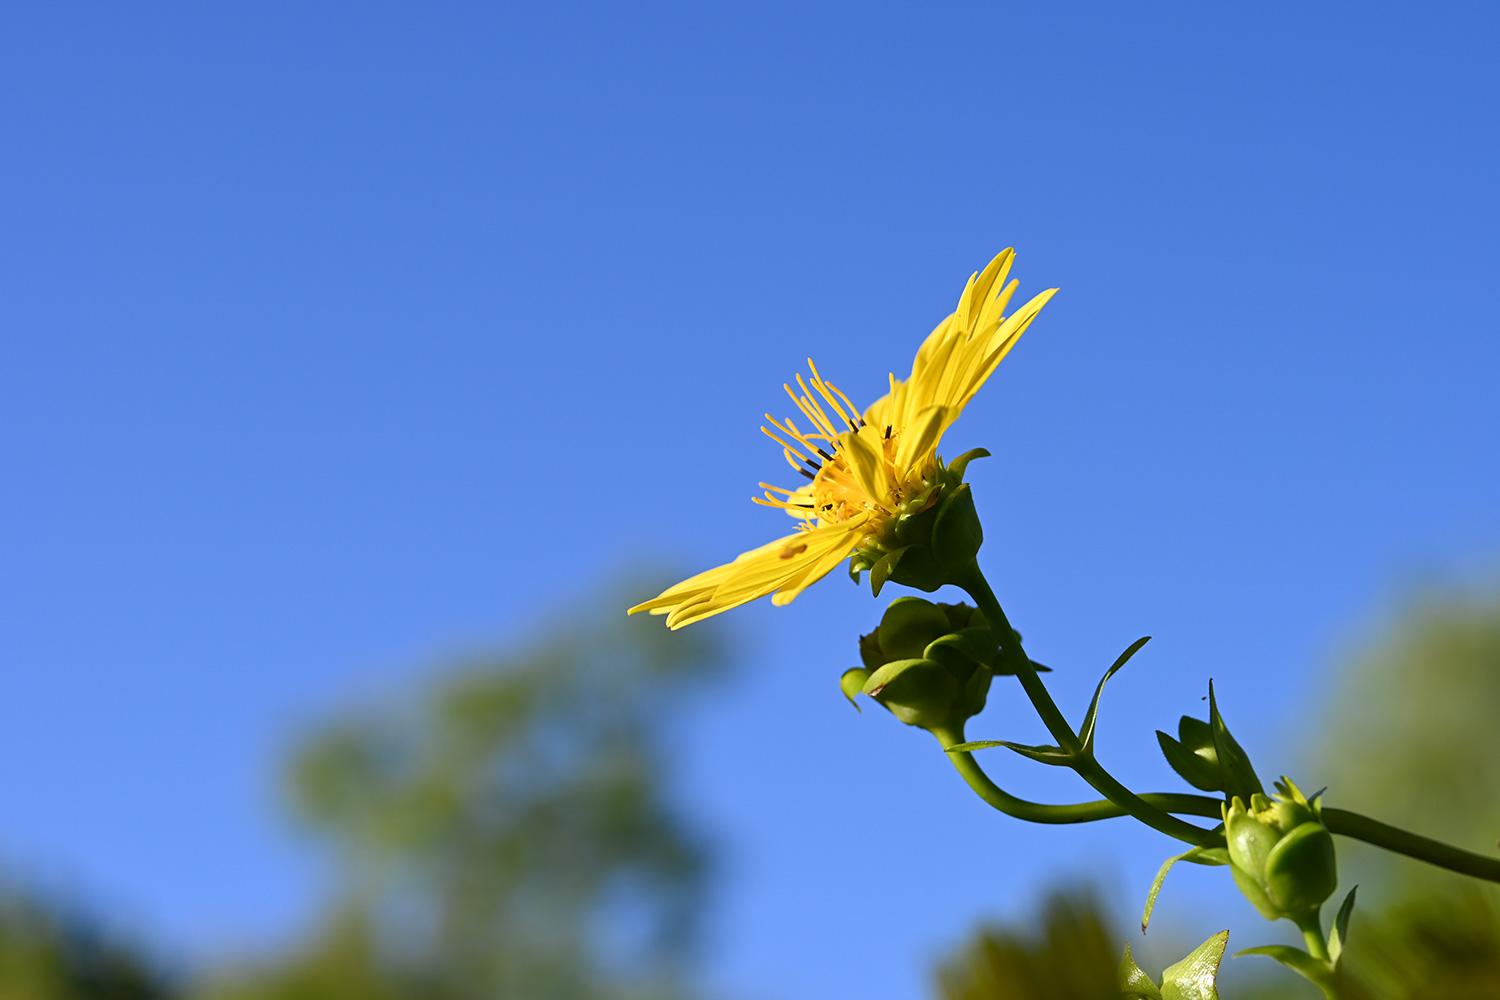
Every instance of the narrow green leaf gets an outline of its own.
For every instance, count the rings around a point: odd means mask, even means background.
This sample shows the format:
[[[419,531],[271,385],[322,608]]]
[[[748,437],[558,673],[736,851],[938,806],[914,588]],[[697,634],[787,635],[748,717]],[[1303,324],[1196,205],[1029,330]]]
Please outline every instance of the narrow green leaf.
[[[1161,993],[1163,1000],[1220,1000],[1216,988],[1216,980],[1230,932],[1225,930],[1209,938],[1181,960],[1164,970]]]
[[[1073,758],[1059,747],[1051,745],[1030,745],[1001,740],[983,740],[967,742],[945,748],[948,752],[966,752],[1001,747],[1009,749],[1038,762],[1054,765],[1064,766],[1072,763]]]
[[[1348,928],[1354,906],[1358,886],[1356,884],[1346,896],[1337,912],[1328,941],[1328,945],[1330,960],[1336,968],[1340,962],[1341,954],[1347,942]]]
[[[863,712],[855,698],[860,693],[869,677],[870,672],[863,668],[853,668],[844,672],[840,678],[840,687],[843,694],[857,710]]]
[[[1272,958],[1315,984],[1328,983],[1331,979],[1331,970],[1328,964],[1295,947],[1284,945],[1269,945],[1250,948],[1236,953],[1236,957],[1260,955]]]
[[[1141,930],[1145,934],[1157,899],[1168,873],[1175,864],[1181,861],[1208,866],[1220,866],[1229,864],[1228,848],[1209,848],[1195,847],[1182,854],[1170,857],[1161,866],[1149,890],[1141,922]]]
[[[1121,992],[1122,1000],[1162,1000],[1162,994],[1150,977],[1135,961],[1129,944],[1127,942],[1118,973],[1118,986]]]
[[[1210,679],[1209,688],[1210,714],[1209,724],[1212,731],[1215,750],[1221,771],[1225,779],[1225,791],[1232,796],[1237,795],[1248,800],[1251,794],[1264,793],[1264,788],[1255,772],[1247,754],[1230,733],[1217,706],[1213,684]]]
[[[1092,753],[1097,714],[1103,690],[1108,680],[1117,672],[1150,640],[1151,636],[1143,636],[1130,645],[1114,662],[1099,681],[1079,732],[1085,755]]]

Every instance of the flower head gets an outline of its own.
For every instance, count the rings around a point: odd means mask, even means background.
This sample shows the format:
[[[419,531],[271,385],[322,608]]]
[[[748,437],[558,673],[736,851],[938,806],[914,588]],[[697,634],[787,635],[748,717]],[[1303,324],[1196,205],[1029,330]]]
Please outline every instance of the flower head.
[[[767,413],[763,432],[781,447],[787,463],[807,481],[791,489],[763,482],[756,503],[781,509],[800,522],[793,533],[740,555],[733,561],[694,576],[629,610],[666,615],[669,627],[679,628],[769,594],[776,605],[784,605],[858,551],[869,555],[886,550],[900,523],[932,508],[951,480],[935,451],[942,437],[1057,289],[1041,292],[1008,317],[1003,314],[1018,284],[1007,280],[1015,252],[1007,248],[970,279],[956,307],[921,344],[908,379],[890,378],[890,391],[861,412],[840,389],[823,378],[809,358],[809,376],[796,375],[796,387],[783,386],[801,416],[780,420]]]

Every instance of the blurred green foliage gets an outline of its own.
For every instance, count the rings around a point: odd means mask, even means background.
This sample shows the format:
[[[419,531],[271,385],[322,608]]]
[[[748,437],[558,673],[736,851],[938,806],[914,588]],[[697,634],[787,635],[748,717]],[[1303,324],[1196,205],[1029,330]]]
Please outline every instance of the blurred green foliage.
[[[1123,939],[1092,891],[1079,889],[1056,892],[1044,901],[1036,917],[1023,922],[1026,926],[1017,930],[991,926],[980,931],[968,945],[941,965],[937,973],[938,994],[946,1000],[1041,1000],[1118,1000],[1116,981]]]
[[[1479,852],[1494,852],[1500,834],[1500,596],[1425,596],[1393,619],[1342,667],[1328,703],[1332,710],[1321,743],[1312,753],[1331,803],[1366,812],[1394,824]],[[1500,888],[1357,844],[1339,845],[1345,883],[1362,882],[1347,961],[1353,996],[1373,1000],[1439,997],[1472,1000],[1500,999]]]
[[[176,994],[166,978],[146,960],[82,918],[61,914],[56,907],[45,908],[28,902],[14,889],[0,906],[0,1000],[166,1000]]]
[[[586,603],[612,612],[597,622],[584,610],[543,625],[523,649],[479,658],[442,670],[427,690],[405,701],[339,719],[309,741],[293,761],[291,783],[296,814],[332,846],[340,868],[342,897],[325,927],[300,955],[211,991],[212,1000],[416,997],[432,1000],[619,998],[665,1000],[685,995],[696,914],[702,909],[708,851],[669,803],[665,745],[672,732],[667,704],[721,663],[704,633],[671,635],[654,623],[613,614],[623,601],[603,599]]]
[[[86,927],[58,922],[41,910],[0,910],[0,1000],[494,1000],[671,1000],[691,996],[695,936],[706,901],[710,851],[673,805],[667,755],[676,707],[724,666],[709,629],[671,635],[655,621],[624,618],[625,599],[610,593],[544,622],[513,647],[437,667],[419,689],[332,720],[308,737],[288,768],[293,811],[333,860],[336,890],[312,932],[284,953],[200,974],[188,986],[172,986],[127,952],[98,944]]]

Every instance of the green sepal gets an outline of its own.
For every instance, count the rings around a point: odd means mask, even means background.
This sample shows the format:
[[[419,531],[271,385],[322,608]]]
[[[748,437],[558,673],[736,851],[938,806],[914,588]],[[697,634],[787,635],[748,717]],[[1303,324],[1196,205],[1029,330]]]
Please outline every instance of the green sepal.
[[[1329,963],[1319,960],[1306,952],[1289,945],[1267,945],[1249,948],[1236,953],[1235,957],[1258,955],[1272,958],[1315,984],[1322,986],[1331,981],[1332,973]]]
[[[863,687],[863,693],[877,700],[903,723],[929,729],[947,727],[953,724],[960,685],[950,672],[940,665],[924,659],[906,659],[889,662],[869,676]]]
[[[906,596],[895,599],[887,608],[877,629],[878,646],[886,661],[920,658],[933,637],[948,633],[951,627],[948,617],[939,606],[920,597]]]
[[[989,629],[982,626],[972,626],[940,636],[925,647],[922,654],[926,658],[956,666],[981,666],[992,669],[997,665],[998,645]]]
[[[1163,1000],[1220,1000],[1215,984],[1229,936],[1229,930],[1224,930],[1206,940],[1181,960],[1166,969],[1163,974],[1162,991]]]
[[[1154,907],[1168,873],[1177,862],[1185,862],[1207,866],[1220,866],[1229,864],[1229,856],[1226,848],[1214,847],[1195,847],[1182,854],[1170,857],[1163,862],[1149,890],[1141,921],[1141,929],[1144,934],[1147,930]]]
[[[1129,943],[1125,947],[1117,978],[1118,984],[1123,1000],[1162,1000],[1162,994],[1152,979],[1135,961]]]
[[[1223,789],[1229,796],[1238,795],[1248,798],[1252,794],[1264,792],[1264,788],[1255,772],[1247,754],[1230,733],[1218,709],[1212,680],[1209,684],[1210,717],[1209,722],[1217,759],[1225,782]]]
[[[1344,948],[1348,939],[1348,929],[1354,906],[1358,886],[1356,884],[1346,896],[1338,911],[1328,938],[1328,948],[1331,963],[1337,968]]]
[[[870,675],[870,671],[859,667],[847,670],[841,675],[839,683],[842,692],[857,712],[862,712],[855,696],[862,692],[864,686]]]
[[[957,571],[972,564],[982,544],[983,533],[969,484],[960,484],[941,501],[932,532],[932,549],[937,562],[949,571],[949,583],[958,577]]]
[[[888,552],[880,558],[871,566],[869,579],[873,596],[878,597],[883,587],[897,567],[902,558],[909,550],[910,546],[903,546]]]
[[[1265,863],[1265,890],[1283,913],[1291,914],[1316,909],[1333,894],[1337,885],[1337,870],[1334,842],[1331,834],[1321,822],[1308,822],[1295,827],[1272,846]]]
[[[1116,673],[1150,640],[1151,636],[1143,636],[1130,645],[1114,662],[1103,675],[1097,686],[1079,731],[1079,736],[1082,746],[1082,752],[1086,755],[1092,754],[1098,709],[1104,688],[1109,679]]]
[[[1175,740],[1163,731],[1157,730],[1157,737],[1164,757],[1175,772],[1195,787],[1203,791],[1222,792],[1225,783],[1222,779],[1208,723],[1184,715],[1179,722],[1179,738]]]
[[[969,463],[975,460],[990,457],[991,453],[987,449],[981,448],[974,448],[962,454],[951,462],[946,463],[947,470],[955,478],[961,480]]]

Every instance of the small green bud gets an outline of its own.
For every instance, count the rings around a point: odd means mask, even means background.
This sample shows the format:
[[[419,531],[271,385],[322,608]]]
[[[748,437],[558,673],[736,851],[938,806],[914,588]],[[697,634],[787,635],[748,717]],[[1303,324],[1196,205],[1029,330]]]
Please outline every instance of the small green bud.
[[[872,697],[904,723],[928,729],[954,731],[985,706],[997,647],[981,615],[967,605],[936,604],[917,597],[902,597],[888,607],[877,630],[860,638],[860,656],[865,667],[847,671],[840,683],[847,695],[857,683],[859,692]]]
[[[1284,778],[1274,799],[1258,793],[1251,795],[1248,804],[1236,795],[1224,809],[1225,833],[1233,877],[1243,893],[1267,919],[1295,918],[1317,910],[1332,894],[1338,882],[1333,839],[1321,819],[1319,805],[1307,799],[1290,779]]]

